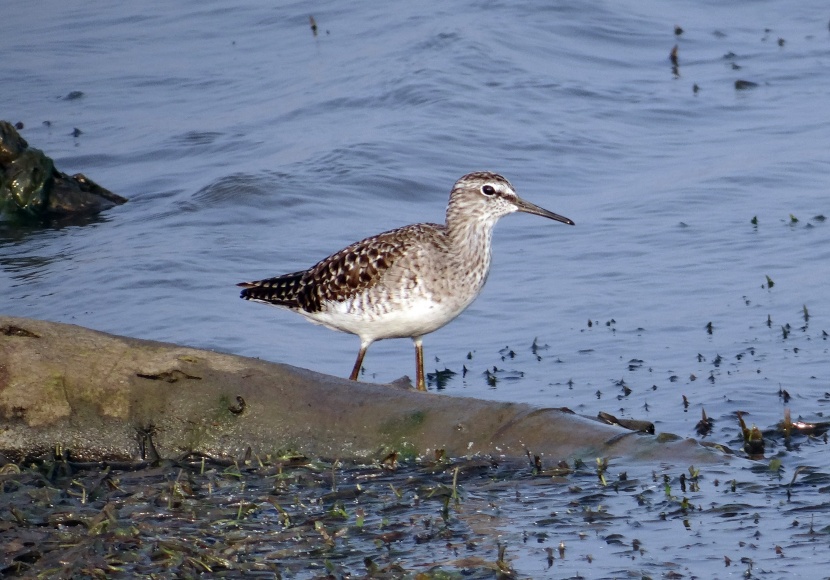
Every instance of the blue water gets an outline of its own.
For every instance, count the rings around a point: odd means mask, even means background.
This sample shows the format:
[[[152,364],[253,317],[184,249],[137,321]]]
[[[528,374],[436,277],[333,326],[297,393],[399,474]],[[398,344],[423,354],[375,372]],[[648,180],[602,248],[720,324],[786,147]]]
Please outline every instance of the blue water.
[[[3,8],[0,71],[5,96],[0,118],[25,124],[22,134],[67,173],[81,172],[131,201],[88,224],[22,229],[0,224],[0,312],[79,324],[110,332],[230,352],[347,376],[357,352],[357,338],[314,326],[293,314],[239,300],[235,282],[300,270],[356,239],[416,221],[441,221],[450,186],[463,173],[486,168],[506,175],[524,198],[575,220],[575,228],[524,215],[507,217],[495,230],[493,269],[483,294],[459,319],[425,339],[428,371],[447,368],[458,373],[442,392],[652,419],[661,430],[692,437],[702,408],[718,422],[711,438],[736,445],[736,410],[764,429],[780,420],[785,406],[777,390],[789,391],[793,415],[817,419],[830,407],[826,331],[830,332],[830,224],[817,216],[830,216],[829,11],[824,1],[798,2],[618,2],[570,3],[489,2],[376,4],[227,2],[139,3],[17,3]],[[364,380],[383,382],[414,373],[414,352],[408,340],[374,344],[366,359]],[[674,74],[668,53],[677,44],[680,68]],[[754,89],[735,90],[737,79],[758,83]],[[830,466],[826,452],[809,463]],[[311,13],[320,27],[315,37],[308,23]],[[66,100],[70,91],[84,91],[81,99]],[[496,366],[495,385],[484,374]]]

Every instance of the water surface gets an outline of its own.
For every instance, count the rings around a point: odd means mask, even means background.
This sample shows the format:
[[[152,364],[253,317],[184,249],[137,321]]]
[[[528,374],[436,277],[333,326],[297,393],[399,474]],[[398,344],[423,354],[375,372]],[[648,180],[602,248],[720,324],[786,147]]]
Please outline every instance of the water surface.
[[[297,315],[239,300],[235,282],[299,270],[359,238],[416,221],[441,221],[451,184],[463,173],[484,168],[505,174],[524,198],[575,220],[575,228],[524,215],[507,217],[495,230],[493,270],[482,296],[457,320],[425,339],[427,370],[454,370],[442,392],[571,408],[590,415],[600,410],[654,421],[660,430],[692,437],[702,409],[717,420],[711,438],[738,446],[737,410],[763,429],[776,423],[789,406],[794,416],[820,420],[829,405],[828,358],[830,216],[830,120],[822,107],[830,88],[830,13],[821,1],[757,3],[688,1],[540,5],[526,2],[406,3],[372,6],[198,2],[180,4],[18,3],[5,9],[0,74],[7,89],[2,118],[25,122],[24,138],[52,156],[61,171],[83,173],[131,201],[87,223],[24,229],[0,223],[0,308],[4,313],[74,323],[110,332],[260,357],[346,377],[357,353],[358,339],[309,324]],[[408,340],[374,344],[365,361],[364,380],[389,381],[414,371],[414,352]],[[789,474],[804,461],[826,471],[830,463],[823,445],[782,455]],[[735,90],[738,79],[758,83],[752,90]],[[674,72],[668,54],[678,45],[679,67]],[[319,26],[315,37],[309,25],[310,10]]]

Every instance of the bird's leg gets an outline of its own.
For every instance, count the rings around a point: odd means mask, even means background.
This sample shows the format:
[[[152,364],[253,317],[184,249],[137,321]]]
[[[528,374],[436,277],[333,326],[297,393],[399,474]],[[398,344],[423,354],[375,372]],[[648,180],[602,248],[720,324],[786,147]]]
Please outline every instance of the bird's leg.
[[[349,379],[355,382],[358,378],[358,375],[361,369],[364,357],[368,348],[369,344],[361,343],[360,349],[353,369]]]
[[[422,337],[413,337],[413,342],[415,346],[416,354],[416,386],[418,391],[427,391],[426,387],[424,369],[423,349],[422,342]]]

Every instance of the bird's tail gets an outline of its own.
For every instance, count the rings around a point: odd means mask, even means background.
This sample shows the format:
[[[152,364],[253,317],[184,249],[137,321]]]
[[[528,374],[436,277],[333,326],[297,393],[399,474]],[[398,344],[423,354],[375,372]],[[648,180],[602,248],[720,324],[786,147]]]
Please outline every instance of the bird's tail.
[[[262,280],[238,283],[237,285],[243,288],[240,298],[290,308],[300,308],[300,294],[303,287],[302,279],[305,272],[297,272]]]

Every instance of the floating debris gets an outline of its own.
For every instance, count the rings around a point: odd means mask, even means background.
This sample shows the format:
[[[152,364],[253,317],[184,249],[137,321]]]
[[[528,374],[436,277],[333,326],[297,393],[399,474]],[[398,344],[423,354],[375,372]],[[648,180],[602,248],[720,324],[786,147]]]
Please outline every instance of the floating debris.
[[[437,370],[433,373],[427,373],[427,379],[430,385],[435,385],[437,389],[441,390],[445,388],[451,380],[457,373],[445,367],[443,370]]]
[[[627,385],[623,379],[619,379],[621,380],[615,382],[616,386],[620,387],[623,391],[622,395],[623,397],[627,397],[632,393],[632,389]]]
[[[696,424],[695,430],[700,437],[704,437],[711,433],[714,424],[714,420],[708,417],[704,409],[702,407],[701,411],[702,419]]]
[[[538,338],[534,338],[533,342],[531,346],[531,353],[535,356],[539,357],[538,351],[543,350],[547,350],[551,347],[547,344],[540,345],[538,342]]]
[[[785,442],[789,443],[791,436],[796,435],[807,437],[821,437],[830,431],[830,422],[826,421],[820,422],[811,422],[799,420],[795,421],[791,420],[791,412],[789,407],[784,408],[784,415],[783,419],[770,434],[780,433],[784,438]]]
[[[678,49],[680,48],[676,44],[670,52],[670,61],[672,64],[672,73],[675,78],[679,78],[679,70]]]
[[[604,422],[612,425],[616,425],[632,431],[651,434],[655,434],[655,426],[651,421],[640,420],[619,418],[607,412],[598,412],[598,418]]]
[[[739,411],[736,413],[742,433],[743,441],[743,449],[751,459],[759,459],[763,457],[765,449],[765,444],[762,432],[755,424],[749,429],[743,419],[744,412]]]

